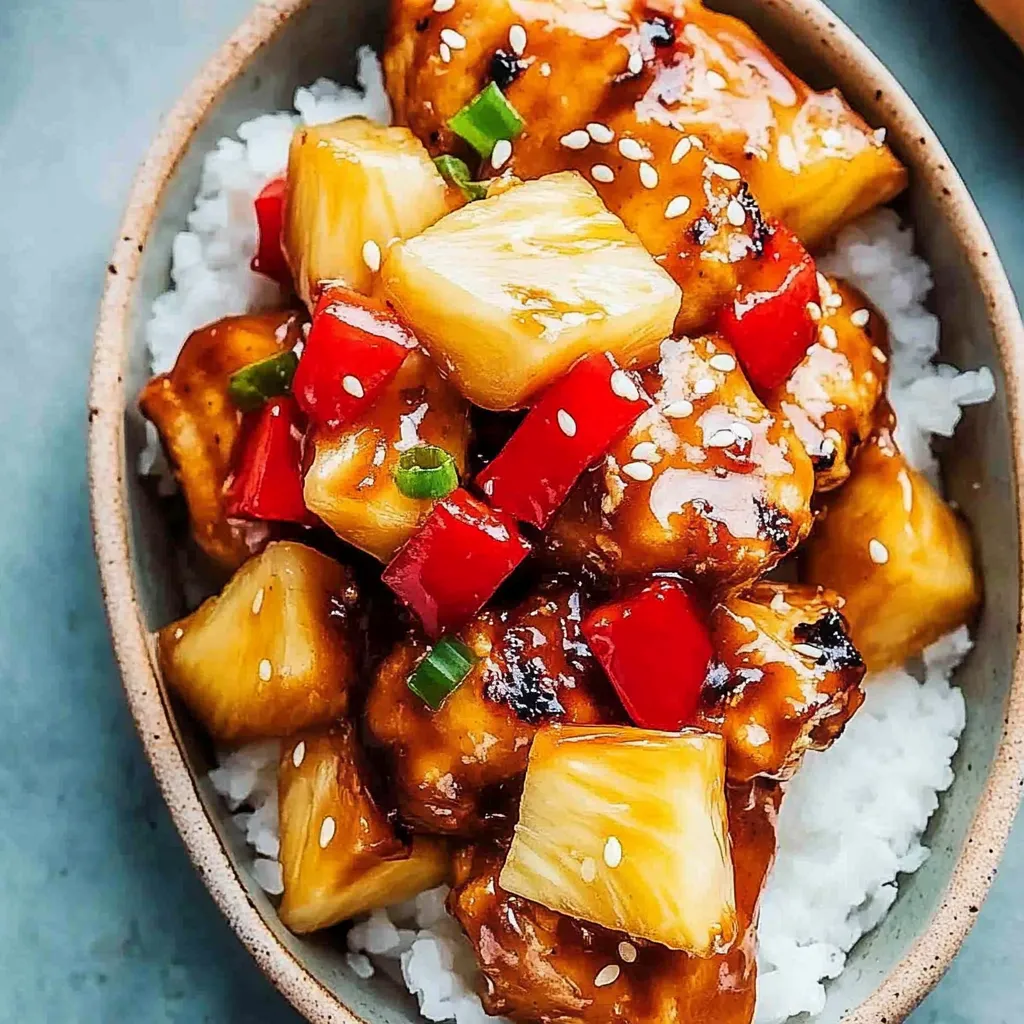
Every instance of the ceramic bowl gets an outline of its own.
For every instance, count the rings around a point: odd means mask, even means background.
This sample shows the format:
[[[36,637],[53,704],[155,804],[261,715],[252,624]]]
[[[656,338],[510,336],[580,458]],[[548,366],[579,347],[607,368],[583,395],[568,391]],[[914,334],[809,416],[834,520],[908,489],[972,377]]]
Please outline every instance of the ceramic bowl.
[[[90,467],[95,538],[113,639],[132,713],[176,825],[209,891],[263,970],[309,1020],[399,1024],[417,1019],[410,998],[381,977],[358,982],[329,941],[293,937],[279,924],[271,904],[246,873],[247,854],[206,781],[207,750],[161,688],[149,645],[150,632],[182,611],[172,543],[162,512],[133,471],[145,438],[135,399],[148,374],[142,327],[153,298],[167,287],[171,242],[192,204],[204,151],[257,112],[287,108],[296,87],[321,75],[351,81],[357,44],[380,44],[386,18],[385,0],[265,0],[206,67],[171,112],[137,176],[111,264],[97,333],[90,402]],[[955,364],[992,366],[998,385],[996,400],[971,410],[942,460],[947,488],[972,523],[987,593],[976,649],[958,676],[969,706],[967,725],[955,763],[956,777],[925,837],[933,855],[919,872],[901,881],[899,898],[882,925],[858,944],[842,977],[831,987],[823,1022],[900,1021],[939,978],[965,936],[992,879],[1017,804],[1024,715],[1024,676],[1019,648],[1022,379],[1024,331],[1011,291],[978,211],[931,129],[895,80],[837,18],[818,0],[718,0],[717,5],[749,21],[792,66],[817,86],[836,84],[872,123],[887,126],[890,141],[913,174],[905,210],[915,223],[919,247],[935,269],[935,307],[943,321],[943,355]]]

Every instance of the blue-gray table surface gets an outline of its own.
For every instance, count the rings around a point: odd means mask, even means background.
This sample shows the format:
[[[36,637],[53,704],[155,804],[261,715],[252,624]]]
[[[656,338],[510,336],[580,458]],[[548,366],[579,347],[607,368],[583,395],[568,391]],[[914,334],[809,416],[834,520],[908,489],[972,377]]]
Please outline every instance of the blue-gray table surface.
[[[126,709],[109,645],[91,549],[85,473],[85,393],[92,334],[106,263],[132,174],[163,114],[193,74],[246,12],[250,0],[0,0],[0,285],[3,289],[0,389],[0,992],[0,1022],[297,1022],[298,1018],[249,960],[194,874],[154,784]],[[937,130],[982,209],[1017,289],[1024,296],[1024,120],[1024,61],[966,0],[833,0],[833,6],[896,73]],[[1018,1024],[1024,1017],[1024,825],[1017,827],[999,876],[972,935],[949,973],[913,1018],[913,1024]]]

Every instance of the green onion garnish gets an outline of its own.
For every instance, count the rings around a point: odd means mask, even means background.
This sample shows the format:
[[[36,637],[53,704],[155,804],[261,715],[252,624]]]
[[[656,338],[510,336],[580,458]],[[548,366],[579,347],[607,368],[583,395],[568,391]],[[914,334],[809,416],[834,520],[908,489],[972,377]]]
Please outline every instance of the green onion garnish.
[[[453,456],[442,448],[424,443],[402,453],[394,473],[396,484],[400,492],[407,497],[419,499],[433,499],[445,497],[458,487],[458,473]]]
[[[408,688],[416,694],[433,710],[438,710],[446,699],[464,680],[478,660],[471,650],[458,640],[445,637],[440,640],[420,663],[408,680]]]
[[[229,377],[228,392],[234,404],[243,411],[249,412],[259,410],[268,399],[289,393],[299,359],[294,351],[286,351],[245,366],[234,373]]]
[[[466,163],[459,158],[449,155],[443,155],[434,159],[434,163],[443,178],[460,189],[468,200],[472,201],[486,198],[488,183],[473,181]]]
[[[488,158],[498,140],[512,140],[520,134],[524,127],[524,120],[493,81],[448,121],[448,127],[467,142],[484,158]]]

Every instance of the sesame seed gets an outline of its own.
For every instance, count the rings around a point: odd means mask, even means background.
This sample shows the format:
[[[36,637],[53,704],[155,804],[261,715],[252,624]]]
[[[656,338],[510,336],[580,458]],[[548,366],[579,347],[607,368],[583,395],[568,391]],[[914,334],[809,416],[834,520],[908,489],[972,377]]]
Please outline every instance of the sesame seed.
[[[627,941],[623,941],[618,944],[618,953],[620,958],[626,963],[633,963],[636,961],[638,954],[636,947],[631,943]]]
[[[826,324],[821,327],[820,332],[821,338],[823,342],[828,348],[833,349],[838,348],[838,337],[834,328],[830,324]]]
[[[639,169],[639,175],[641,183],[646,189],[653,189],[657,187],[659,180],[659,176],[657,171],[652,164],[645,162],[641,162]]]
[[[181,627],[177,627],[174,632],[174,640],[180,640],[184,635],[184,629]]]
[[[685,214],[691,206],[691,200],[686,196],[677,196],[670,200],[666,206],[664,215],[666,219],[675,219]]]
[[[859,308],[852,313],[850,317],[851,323],[857,327],[863,327],[868,324],[870,317],[870,311],[866,308]]]
[[[684,137],[679,140],[675,146],[671,155],[671,164],[678,164],[690,151],[692,144],[689,138]]]
[[[699,150],[703,150],[705,148],[703,143],[699,136],[691,135],[688,137],[690,142],[693,147]]]
[[[812,301],[807,303],[806,310],[812,321],[819,321],[822,316],[822,309],[818,303]]]
[[[306,750],[306,746],[304,741],[300,741],[295,747],[292,753],[292,763],[295,768],[299,768],[303,762]]]
[[[741,421],[737,421],[732,424],[730,428],[737,438],[743,441],[748,442],[752,441],[754,435],[752,430],[749,425]]]
[[[798,643],[793,645],[794,651],[808,658],[816,661],[821,658],[823,652],[820,648],[809,644]]]
[[[620,397],[632,401],[637,401],[640,397],[640,393],[638,388],[630,376],[624,370],[618,369],[612,373],[610,380],[610,385],[613,392]]]
[[[887,355],[877,346],[873,346],[871,351],[874,359],[884,364],[888,361]]]
[[[638,140],[631,138],[624,138],[619,140],[618,147],[620,154],[627,159],[635,161],[643,161],[651,156],[650,152],[645,149]]]
[[[822,440],[819,450],[822,456],[827,457],[831,456],[836,450],[836,443],[832,438],[827,437]]]
[[[450,63],[452,58],[451,48],[446,43],[441,42],[439,46],[439,53],[443,62],[446,63]]]
[[[776,592],[771,601],[769,606],[771,610],[777,614],[781,614],[788,610],[790,606],[786,602],[782,592]]]
[[[265,682],[270,680],[272,673],[272,665],[270,661],[264,658],[259,662],[258,669],[258,675],[261,681]]]
[[[551,74],[551,65],[547,62],[543,62],[540,67],[540,72],[543,77],[549,77]]]
[[[583,150],[590,144],[591,138],[589,134],[586,130],[579,129],[571,132],[561,137],[560,144],[567,148],[575,150]]]
[[[577,431],[577,424],[573,417],[564,409],[559,409],[556,417],[559,428],[567,437],[574,437]]]
[[[654,474],[653,468],[647,462],[629,462],[623,468],[623,472],[631,478],[639,482],[645,482],[651,480]]]
[[[352,375],[345,375],[342,380],[342,386],[344,391],[353,397],[358,399],[364,397],[364,389],[359,379]]]
[[[693,404],[689,401],[685,399],[681,399],[669,403],[662,411],[665,416],[669,418],[684,418],[693,414]]]
[[[587,125],[586,130],[595,143],[606,144],[610,143],[614,140],[615,134],[613,130],[605,124],[597,122],[592,122]]]
[[[584,882],[589,883],[593,882],[596,877],[597,869],[595,859],[587,857],[582,861],[580,870],[581,876]]]
[[[724,77],[718,72],[714,70],[708,70],[706,73],[706,81],[709,87],[715,90],[725,89],[728,83]]]
[[[737,439],[735,434],[731,429],[723,428],[715,431],[705,442],[708,448],[726,448],[735,444]]]
[[[876,564],[881,565],[886,563],[889,559],[889,551],[883,543],[873,537],[869,542],[868,548],[871,560]]]
[[[509,43],[511,48],[516,55],[520,56],[524,53],[527,43],[527,34],[525,28],[520,24],[514,24],[509,31]]]
[[[443,28],[440,33],[440,39],[453,50],[463,50],[467,45],[465,37],[455,30],[450,28]]]
[[[609,868],[616,868],[621,864],[623,853],[621,843],[615,836],[610,836],[606,841],[604,848],[603,855],[604,861]]]
[[[702,396],[708,395],[714,392],[717,386],[715,380],[708,378],[701,378],[695,382],[693,387],[695,394]]]
[[[831,285],[826,277],[819,271],[816,274],[816,278],[820,294],[824,297],[827,297],[832,291]]]
[[[655,463],[661,460],[656,444],[650,441],[644,441],[635,445],[631,452],[632,459],[647,462]]]
[[[437,13],[445,13],[453,9],[456,0],[435,0],[433,7],[433,11]]]
[[[614,181],[615,176],[613,170],[608,166],[604,164],[597,164],[592,166],[591,171],[592,177],[597,181],[604,183],[609,183]]]
[[[741,175],[739,171],[730,165],[708,159],[706,163],[706,168],[709,173],[716,175],[724,180],[736,181],[740,179]]]
[[[746,212],[740,202],[734,198],[728,204],[726,211],[727,220],[734,226],[739,227],[745,223],[746,219]]]
[[[616,964],[610,964],[600,970],[595,977],[594,982],[595,987],[605,987],[610,985],[617,981],[621,972],[620,967]]]
[[[376,272],[380,269],[381,261],[381,250],[377,243],[371,239],[363,243],[362,250],[362,258],[365,264],[372,272]]]
[[[825,301],[827,306],[831,309],[839,309],[843,304],[843,297],[837,292],[833,292],[828,295]]]
[[[881,146],[885,142],[887,131],[883,126],[873,131],[873,138],[877,145]]]
[[[264,588],[260,587],[254,596],[251,609],[253,615],[258,615],[260,612],[263,604],[265,593]]]
[[[493,495],[494,484],[494,480],[488,480],[484,482],[482,489],[487,496]]]
[[[499,169],[508,161],[512,154],[512,144],[510,140],[504,139],[500,139],[495,142],[490,158],[491,165],[495,170]]]
[[[642,55],[639,50],[635,50],[631,54],[628,61],[628,70],[630,74],[635,75],[639,74],[643,69],[644,64]]]
[[[336,823],[333,817],[327,815],[323,820],[319,834],[319,845],[321,849],[326,848],[333,838],[336,832]]]
[[[718,353],[709,358],[709,364],[713,369],[725,372],[730,372],[736,368],[736,361],[734,357],[727,353]]]
[[[270,412],[272,416],[276,418],[280,416],[280,410],[281,408],[279,404],[274,404],[271,408]]]

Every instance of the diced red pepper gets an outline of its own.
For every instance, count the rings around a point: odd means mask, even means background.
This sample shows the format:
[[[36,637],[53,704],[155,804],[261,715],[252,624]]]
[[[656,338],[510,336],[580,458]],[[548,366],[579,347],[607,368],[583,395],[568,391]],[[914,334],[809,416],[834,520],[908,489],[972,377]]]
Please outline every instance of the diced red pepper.
[[[599,607],[584,620],[581,629],[591,649],[605,670],[631,719],[637,726],[675,732],[693,721],[712,653],[712,647],[704,615],[683,584],[674,579],[658,579],[629,597]]]
[[[258,249],[251,262],[251,269],[285,285],[291,285],[291,276],[282,247],[282,238],[287,181],[284,175],[271,180],[261,191],[254,202],[258,226]]]
[[[529,554],[530,548],[511,517],[492,510],[461,488],[438,501],[417,533],[399,550],[383,573],[382,579],[404,603],[418,615],[427,633],[434,637],[462,626],[485,604],[502,582]]]
[[[649,399],[609,353],[597,353],[582,358],[562,377],[545,391],[495,459],[476,477],[476,484],[493,507],[543,529],[584,470],[622,437],[649,406]]]
[[[774,389],[786,381],[816,339],[817,327],[808,310],[809,303],[820,301],[814,261],[795,235],[779,222],[773,222],[773,233],[766,243],[764,250],[732,301],[720,310],[717,325],[719,332],[730,342],[752,385],[759,391]]]
[[[235,475],[228,488],[227,514],[232,517],[308,524],[315,519],[306,508],[303,498],[302,446],[303,435],[301,414],[293,398],[285,396],[268,401],[258,413],[254,413],[246,431],[242,436],[239,461]]]
[[[418,345],[415,336],[386,306],[343,287],[334,285],[325,288],[315,306],[313,320],[293,382],[292,390],[302,409],[316,425],[335,428],[351,421],[372,405],[395,375],[411,349]]]

